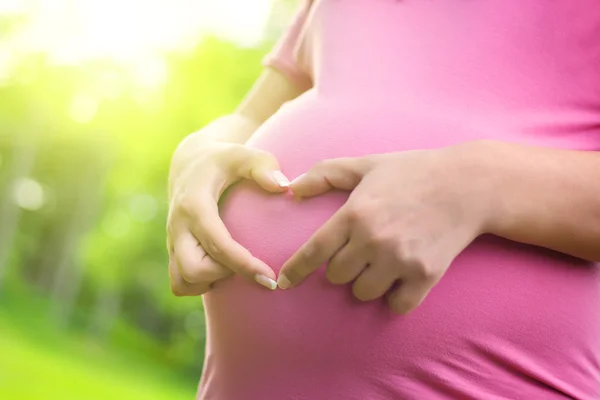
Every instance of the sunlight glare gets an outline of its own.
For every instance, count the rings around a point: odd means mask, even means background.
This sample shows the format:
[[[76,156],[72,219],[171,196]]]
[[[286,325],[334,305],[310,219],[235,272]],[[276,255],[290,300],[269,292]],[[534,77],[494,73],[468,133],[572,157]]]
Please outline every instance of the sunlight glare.
[[[69,112],[69,115],[73,121],[82,124],[86,124],[92,121],[96,115],[99,105],[97,99],[89,95],[85,94],[76,94],[73,98]]]
[[[0,42],[0,87],[3,86],[9,82],[12,76],[13,72],[15,68],[16,61],[14,56],[11,50]]]
[[[47,51],[55,63],[73,65],[89,59],[108,58],[124,64],[135,64],[139,61],[163,52],[191,47],[206,35],[215,35],[244,46],[254,45],[262,39],[270,12],[272,0],[63,0],[39,0],[28,14],[28,26],[19,32],[21,45],[31,51]],[[25,0],[11,0],[17,4],[9,8],[15,8]]]
[[[149,91],[159,88],[168,80],[168,72],[164,56],[166,52],[189,52],[206,37],[212,35],[235,43],[239,46],[255,46],[264,38],[273,0],[1,0],[0,15],[19,14],[25,16],[22,24],[8,35],[0,39],[0,86],[10,83],[15,67],[23,55],[41,52],[46,53],[52,64],[84,67],[89,61],[102,60],[109,61],[123,70],[127,79],[139,89]],[[77,97],[71,106],[71,118],[81,123],[87,123],[94,117],[97,108],[96,99]],[[118,98],[125,89],[125,84],[117,79],[99,93],[99,98]],[[21,80],[27,82],[29,76],[23,76]],[[143,104],[148,99],[139,99]]]
[[[37,181],[29,178],[22,178],[17,181],[13,193],[15,203],[21,208],[32,211],[39,210],[44,205],[45,201],[44,189],[42,187]]]
[[[22,13],[24,11],[25,5],[23,0],[2,0],[0,3],[0,15],[14,15]]]
[[[123,95],[126,89],[126,84],[125,77],[121,74],[114,71],[104,71],[99,74],[96,90],[100,96],[106,99],[114,100],[117,99]]]
[[[244,0],[199,0],[201,7],[197,16],[203,31],[203,33],[214,34],[235,42],[239,45],[244,46],[252,46],[257,44],[261,39],[267,24],[271,6],[271,0],[256,0],[252,1]]]
[[[139,87],[150,89],[160,86],[166,81],[168,73],[166,64],[163,58],[153,57],[138,63],[133,67],[135,79]]]

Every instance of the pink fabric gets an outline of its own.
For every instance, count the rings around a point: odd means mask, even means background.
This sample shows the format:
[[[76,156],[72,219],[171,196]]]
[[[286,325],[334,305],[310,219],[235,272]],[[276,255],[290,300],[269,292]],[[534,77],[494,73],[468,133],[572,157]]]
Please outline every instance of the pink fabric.
[[[299,48],[302,43],[301,39],[305,33],[305,22],[311,9],[312,0],[302,0],[302,5],[296,13],[287,31],[276,44],[274,48],[263,60],[263,65],[274,68],[286,75],[289,79],[301,89],[306,90],[312,86],[312,79],[309,74],[305,71],[297,60],[298,56]]]
[[[383,300],[362,303],[352,297],[350,286],[329,285],[321,269],[295,290],[269,292],[236,276],[204,296],[207,319],[206,365],[199,389],[200,400],[272,399],[487,399],[600,399],[600,266],[544,249],[486,236],[477,240],[460,255],[420,308],[406,316],[392,316]],[[430,0],[316,0],[309,13],[304,13],[266,64],[285,67],[283,72],[314,83],[314,87],[282,108],[262,126],[250,145],[275,153],[288,177],[296,177],[320,159],[445,146],[462,141],[485,138],[580,150],[600,150],[600,3],[596,0]],[[222,205],[222,215],[234,238],[278,271],[282,264],[346,199],[345,193],[333,193],[298,204],[287,196],[267,195],[246,181],[232,189]]]

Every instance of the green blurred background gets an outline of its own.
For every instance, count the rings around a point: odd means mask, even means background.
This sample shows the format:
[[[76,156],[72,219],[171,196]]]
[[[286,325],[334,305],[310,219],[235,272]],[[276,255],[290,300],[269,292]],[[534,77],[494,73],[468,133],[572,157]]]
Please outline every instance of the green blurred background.
[[[200,298],[174,298],[169,290],[165,236],[167,206],[166,179],[171,155],[179,140],[216,117],[233,110],[259,73],[261,59],[289,20],[295,6],[294,0],[0,0],[0,399],[103,399],[193,399],[202,368],[205,338],[204,316]]]

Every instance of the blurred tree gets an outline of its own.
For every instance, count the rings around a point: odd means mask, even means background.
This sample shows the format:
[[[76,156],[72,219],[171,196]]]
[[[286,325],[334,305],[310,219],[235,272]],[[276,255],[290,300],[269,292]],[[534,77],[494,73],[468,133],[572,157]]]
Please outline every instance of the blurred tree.
[[[133,68],[107,59],[94,59],[74,65],[52,63],[47,54],[14,50],[10,33],[19,29],[29,20],[22,16],[0,17],[0,285],[23,288],[25,299],[32,293],[41,294],[51,306],[48,313],[54,324],[76,330],[106,346],[115,346],[122,352],[137,353],[188,371],[197,378],[203,359],[205,331],[201,298],[182,299],[172,296],[169,289],[164,235],[167,212],[166,181],[172,152],[182,138],[217,117],[234,109],[260,72],[262,57],[288,20],[296,1],[277,1],[264,45],[253,48],[241,48],[232,43],[209,37],[183,52],[162,54]],[[19,199],[15,203],[15,183],[24,183]],[[31,192],[42,198],[35,205]]]
[[[0,193],[5,193],[0,199],[0,250],[0,293],[1,291],[4,277],[8,268],[9,259],[17,230],[21,214],[21,207],[28,205],[26,204],[19,204],[19,200],[25,201],[29,200],[25,197],[32,195],[27,193],[28,187],[24,186],[31,182],[24,181],[32,174],[36,157],[38,128],[34,127],[20,134],[12,144],[11,155],[8,164],[4,187],[0,188]],[[26,193],[19,193],[24,189]]]
[[[66,225],[66,230],[62,232],[61,239],[53,255],[45,255],[54,261],[55,272],[52,282],[51,295],[54,302],[53,312],[58,323],[62,326],[68,323],[70,316],[78,297],[84,276],[84,267],[81,263],[81,255],[79,251],[83,237],[93,226],[95,220],[100,212],[105,179],[107,175],[109,164],[106,159],[106,146],[102,146],[98,136],[94,136],[88,144],[89,148],[82,151],[78,174],[75,181],[71,181],[69,185],[73,188],[74,204],[69,213]]]

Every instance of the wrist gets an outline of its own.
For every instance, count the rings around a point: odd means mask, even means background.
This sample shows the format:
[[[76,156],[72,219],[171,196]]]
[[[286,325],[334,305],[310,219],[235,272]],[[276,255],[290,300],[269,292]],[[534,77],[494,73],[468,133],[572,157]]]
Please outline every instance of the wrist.
[[[260,126],[260,123],[244,115],[235,112],[215,119],[199,130],[187,136],[182,142],[182,144],[187,141],[191,143],[192,147],[204,147],[206,144],[216,142],[242,144],[248,140]]]
[[[171,192],[172,184],[173,180],[193,164],[203,159],[204,156],[212,152],[216,144],[226,144],[237,145],[242,144],[249,139],[259,126],[256,122],[240,114],[233,113],[217,118],[199,130],[188,135],[179,143],[172,156],[170,165],[169,178],[169,192]]]
[[[457,150],[456,156],[461,166],[458,173],[463,181],[462,186],[468,197],[468,208],[472,210],[475,216],[478,234],[496,234],[507,221],[506,202],[511,187],[507,183],[509,179],[506,169],[505,155],[502,149],[503,143],[483,140],[462,143],[456,146]]]
[[[233,113],[217,118],[201,129],[188,135],[180,142],[175,151],[173,157],[173,161],[185,160],[198,157],[211,143],[223,143],[242,144],[246,142],[258,128],[259,124],[248,118],[239,114]]]

